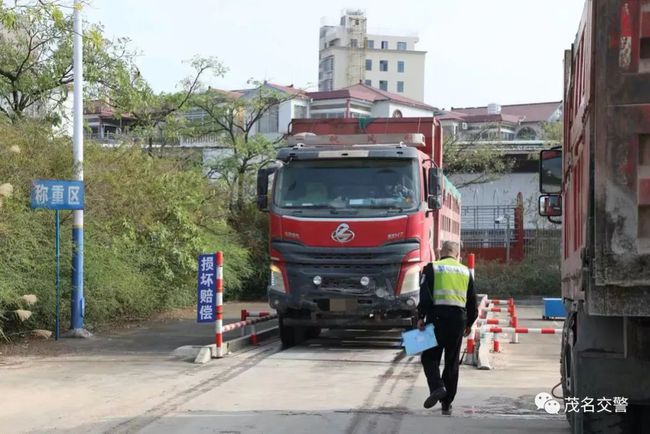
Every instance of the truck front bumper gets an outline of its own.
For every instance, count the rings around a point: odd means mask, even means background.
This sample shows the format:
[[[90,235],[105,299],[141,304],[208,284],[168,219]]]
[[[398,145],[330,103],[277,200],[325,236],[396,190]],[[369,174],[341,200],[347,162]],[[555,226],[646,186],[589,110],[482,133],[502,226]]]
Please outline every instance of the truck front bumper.
[[[398,296],[387,295],[383,298],[376,295],[360,295],[318,290],[288,294],[269,289],[268,293],[270,306],[286,317],[284,320],[287,325],[317,325],[323,327],[346,327],[383,328],[389,326],[410,326],[417,307],[419,294],[414,293]]]

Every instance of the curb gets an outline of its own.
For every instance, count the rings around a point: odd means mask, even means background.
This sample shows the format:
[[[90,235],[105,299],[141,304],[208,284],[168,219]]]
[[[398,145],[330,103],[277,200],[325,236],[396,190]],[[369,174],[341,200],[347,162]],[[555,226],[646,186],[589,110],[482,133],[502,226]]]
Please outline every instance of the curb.
[[[249,346],[255,346],[250,343],[250,336],[244,336],[235,339],[224,342],[225,348],[224,354],[238,351]],[[279,335],[279,328],[280,327],[276,326],[257,332],[257,340],[259,341],[271,338]],[[212,357],[216,359],[216,345],[214,344],[210,346],[212,349]]]
[[[204,364],[216,357],[216,344],[197,346],[188,345],[179,347],[171,352],[171,356],[198,364]],[[224,354],[232,353],[253,345],[250,342],[250,335],[223,342]],[[257,333],[257,340],[259,341],[272,338],[279,335],[279,328],[275,326]]]

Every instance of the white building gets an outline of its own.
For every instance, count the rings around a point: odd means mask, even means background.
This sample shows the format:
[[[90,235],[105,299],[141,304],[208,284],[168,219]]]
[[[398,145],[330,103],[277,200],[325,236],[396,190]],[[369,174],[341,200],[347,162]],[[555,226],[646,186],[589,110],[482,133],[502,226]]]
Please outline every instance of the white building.
[[[363,83],[387,91],[400,94],[418,101],[424,100],[424,76],[426,51],[416,51],[415,45],[418,41],[417,36],[392,36],[367,33],[365,12],[358,10],[346,10],[342,15],[339,26],[321,26],[319,44],[319,91],[330,91],[351,86],[358,83]]]

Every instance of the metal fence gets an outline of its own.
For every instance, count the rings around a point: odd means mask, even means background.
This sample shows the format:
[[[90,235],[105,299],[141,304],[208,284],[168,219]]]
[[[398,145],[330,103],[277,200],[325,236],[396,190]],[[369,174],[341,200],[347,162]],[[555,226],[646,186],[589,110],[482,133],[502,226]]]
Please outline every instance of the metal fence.
[[[528,229],[524,231],[524,248],[525,256],[550,256],[548,257],[559,256],[561,253],[561,247],[562,237],[560,229]]]
[[[516,241],[515,224],[515,213],[516,207],[512,206],[466,206],[461,208],[461,236],[464,248],[480,248],[505,247],[507,244]]]

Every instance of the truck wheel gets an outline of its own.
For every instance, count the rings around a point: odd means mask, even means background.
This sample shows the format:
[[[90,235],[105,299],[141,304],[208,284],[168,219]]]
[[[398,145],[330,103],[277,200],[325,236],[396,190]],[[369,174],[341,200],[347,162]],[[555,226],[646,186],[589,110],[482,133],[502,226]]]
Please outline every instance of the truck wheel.
[[[294,346],[296,342],[295,338],[296,336],[294,328],[289,326],[284,325],[284,318],[281,314],[278,321],[279,323],[279,330],[280,338],[282,345],[284,349]]]
[[[630,432],[628,428],[629,420],[628,414],[600,413],[566,412],[565,414],[570,425],[572,434],[622,434]],[[568,323],[563,334],[561,360],[561,374],[563,397],[580,397],[580,391],[576,390],[576,385],[574,376],[576,371],[576,356],[573,352],[573,347],[569,342],[573,337],[573,332],[567,333],[567,331],[572,329],[572,323]],[[575,317],[567,319],[573,321]]]
[[[582,433],[597,434],[622,434],[631,432],[627,428],[627,419],[624,414],[600,413],[587,413],[582,415],[583,421]]]
[[[561,378],[563,397],[569,397],[576,396],[573,394],[572,377],[571,348],[567,343],[562,346],[561,363],[560,367],[561,373]],[[576,412],[565,412],[565,415],[574,433],[575,433],[576,417]]]
[[[321,334],[321,330],[323,330],[319,327],[308,327],[306,331],[306,338],[311,339],[318,338]]]

